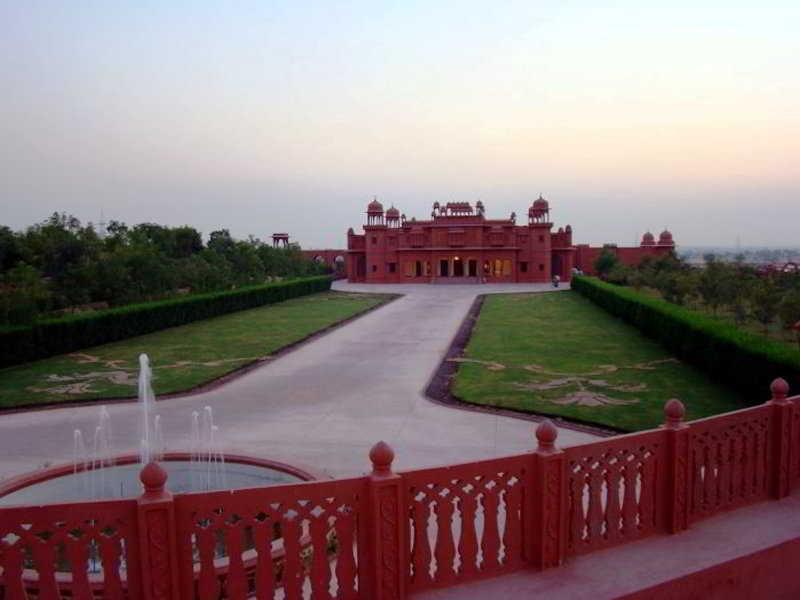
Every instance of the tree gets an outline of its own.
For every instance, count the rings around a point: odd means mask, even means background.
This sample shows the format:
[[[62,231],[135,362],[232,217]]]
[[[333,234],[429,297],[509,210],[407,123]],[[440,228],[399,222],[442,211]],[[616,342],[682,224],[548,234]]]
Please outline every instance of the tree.
[[[212,251],[222,254],[227,254],[233,247],[235,243],[230,234],[229,230],[225,229],[215,231],[211,232],[207,246]]]
[[[0,273],[7,271],[16,265],[23,257],[21,244],[17,235],[8,226],[0,226]]]
[[[766,334],[769,324],[773,322],[778,312],[778,306],[780,302],[780,296],[778,292],[778,288],[770,277],[765,277],[760,281],[756,282],[751,293],[751,299],[753,310],[753,315],[757,321],[763,325]]]
[[[800,289],[790,289],[781,299],[778,306],[778,315],[782,325],[785,329],[789,329],[796,323],[800,321]]]
[[[172,243],[171,256],[175,258],[187,258],[192,255],[201,251],[203,248],[202,235],[195,229],[188,226],[184,226],[172,229]]]
[[[595,271],[602,279],[606,279],[609,272],[616,266],[619,261],[615,253],[606,248],[604,248],[594,262],[594,267]]]
[[[732,275],[724,264],[714,259],[712,254],[699,278],[697,290],[703,301],[712,311],[716,315],[720,306],[732,303],[735,295]]]
[[[35,320],[37,316],[48,308],[50,296],[39,271],[32,266],[24,263],[19,263],[0,277],[0,323],[11,324],[28,324]]]

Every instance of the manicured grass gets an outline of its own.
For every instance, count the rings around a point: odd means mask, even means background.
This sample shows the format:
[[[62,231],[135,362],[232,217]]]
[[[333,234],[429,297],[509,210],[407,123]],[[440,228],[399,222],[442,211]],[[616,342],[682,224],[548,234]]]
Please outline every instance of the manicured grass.
[[[149,356],[154,375],[155,394],[183,391],[212,380],[272,353],[313,333],[389,300],[388,295],[324,292],[168,329],[154,333],[0,370],[0,408],[77,399],[111,398],[135,396],[139,354],[145,351]]]
[[[677,360],[658,344],[574,292],[540,294],[488,295],[452,387],[454,395],[467,402],[560,416],[630,431],[652,428],[663,422],[663,405],[669,398],[678,398],[686,405],[688,420],[745,407],[744,400],[731,391],[707,379],[700,371]]]

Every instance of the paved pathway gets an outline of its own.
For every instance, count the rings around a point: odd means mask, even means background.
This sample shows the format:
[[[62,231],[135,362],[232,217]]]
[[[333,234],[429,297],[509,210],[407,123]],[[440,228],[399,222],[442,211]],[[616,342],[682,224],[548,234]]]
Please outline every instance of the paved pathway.
[[[429,402],[422,393],[477,294],[551,290],[551,286],[526,284],[502,285],[355,285],[337,281],[334,288],[346,291],[392,291],[405,296],[213,391],[158,403],[169,450],[188,450],[191,412],[211,405],[227,451],[310,465],[336,476],[361,474],[369,468],[367,453],[372,444],[383,438],[395,448],[397,469],[467,461],[525,451],[535,446],[532,422],[449,408]],[[54,463],[71,461],[72,431],[78,427],[89,437],[97,421],[97,406],[44,410],[0,416],[0,477],[7,477]],[[137,446],[138,411],[135,403],[109,405],[116,449],[134,451]],[[590,440],[592,435],[561,429],[558,442],[564,446]]]

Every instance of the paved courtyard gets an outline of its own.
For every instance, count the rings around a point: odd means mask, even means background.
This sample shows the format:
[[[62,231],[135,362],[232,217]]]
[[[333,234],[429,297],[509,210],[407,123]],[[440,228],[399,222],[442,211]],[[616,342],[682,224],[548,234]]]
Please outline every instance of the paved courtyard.
[[[158,403],[155,411],[161,415],[168,451],[189,450],[192,411],[212,406],[225,450],[313,466],[334,476],[357,475],[369,469],[367,453],[372,444],[383,438],[396,450],[396,468],[403,469],[488,458],[533,449],[533,423],[518,419],[444,407],[428,401],[422,393],[477,294],[553,291],[550,285],[524,284],[494,285],[361,285],[336,282],[334,290],[402,293],[403,297],[214,390]],[[73,430],[79,428],[90,439],[100,410],[95,406],[80,406],[0,415],[0,479],[71,459]],[[120,453],[138,449],[138,411],[135,403],[109,404],[115,447]],[[560,429],[559,444],[570,445],[593,439],[589,434]]]

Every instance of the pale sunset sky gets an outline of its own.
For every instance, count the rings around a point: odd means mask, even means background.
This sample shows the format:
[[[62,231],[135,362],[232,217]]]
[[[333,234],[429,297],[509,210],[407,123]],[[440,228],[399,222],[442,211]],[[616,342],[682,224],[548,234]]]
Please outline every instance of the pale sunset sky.
[[[205,233],[226,227],[237,237],[287,231],[305,247],[344,247],[347,227],[359,228],[372,195],[416,218],[428,217],[433,202],[484,200],[489,217],[507,217],[512,210],[521,215],[541,192],[550,202],[555,225],[573,224],[576,242],[629,244],[646,230],[670,228],[681,245],[751,245],[798,246],[800,235],[800,1],[703,1],[341,2],[61,1],[0,0],[0,223],[19,230],[60,210],[86,221],[115,220],[194,226]]]

